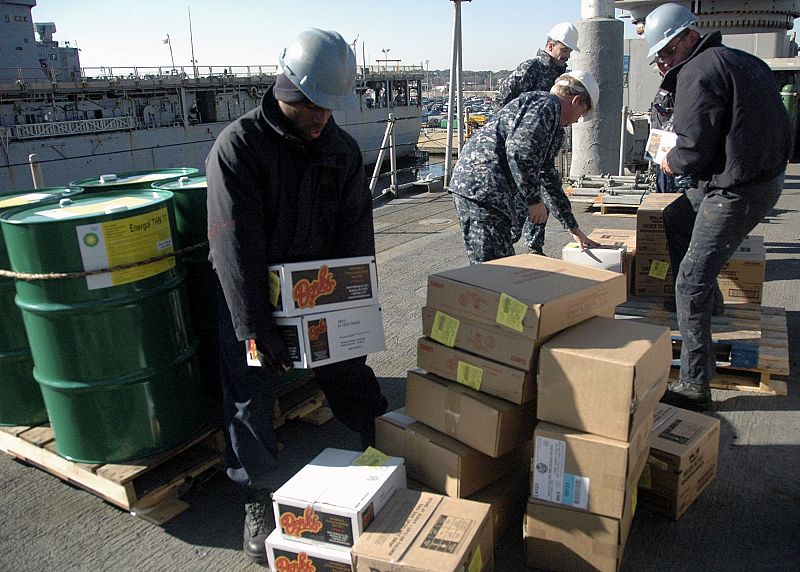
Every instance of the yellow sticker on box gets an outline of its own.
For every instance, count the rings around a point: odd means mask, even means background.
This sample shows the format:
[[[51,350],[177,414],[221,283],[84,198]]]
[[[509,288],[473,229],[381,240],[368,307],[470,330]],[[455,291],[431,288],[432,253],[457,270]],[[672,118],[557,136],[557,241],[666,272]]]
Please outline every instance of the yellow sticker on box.
[[[482,556],[481,551],[480,545],[477,545],[474,553],[470,561],[468,568],[468,572],[481,572],[483,568]]]
[[[501,325],[508,327],[519,332],[523,332],[523,321],[527,312],[528,306],[524,303],[502,292],[499,301],[496,318],[496,322]]]
[[[459,320],[450,316],[443,312],[437,310],[435,316],[431,334],[432,339],[448,347],[454,347],[455,342],[460,324]]]
[[[664,261],[657,260],[653,260],[650,267],[649,276],[662,280],[665,280],[669,269],[669,263]]]
[[[356,458],[353,462],[354,465],[361,466],[368,466],[377,467],[382,466],[390,460],[389,456],[370,446],[365,450],[363,454]]]
[[[479,392],[482,382],[483,370],[480,368],[462,361],[458,361],[457,372],[457,382],[473,389]]]
[[[275,308],[278,306],[278,302],[280,297],[281,289],[281,284],[280,279],[277,272],[269,272],[269,298],[271,306]]]

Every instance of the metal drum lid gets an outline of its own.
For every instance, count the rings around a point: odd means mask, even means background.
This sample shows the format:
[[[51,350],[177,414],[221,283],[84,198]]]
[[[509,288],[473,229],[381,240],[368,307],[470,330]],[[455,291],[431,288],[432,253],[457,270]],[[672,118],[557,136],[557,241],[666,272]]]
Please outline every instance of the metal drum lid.
[[[98,177],[69,182],[70,187],[82,188],[90,192],[139,188],[140,189],[150,188],[152,184],[156,182],[199,173],[199,169],[188,167],[177,168],[136,171],[103,174]]]

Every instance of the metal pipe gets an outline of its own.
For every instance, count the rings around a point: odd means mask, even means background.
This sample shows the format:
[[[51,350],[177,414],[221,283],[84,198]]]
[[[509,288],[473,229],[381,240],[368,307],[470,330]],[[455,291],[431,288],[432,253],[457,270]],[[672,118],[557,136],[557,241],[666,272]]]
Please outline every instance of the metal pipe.
[[[463,63],[461,18],[460,1],[456,3],[460,6],[456,14],[458,30],[457,39],[457,88],[458,121],[457,125],[458,131],[458,142],[459,156],[464,144],[464,123],[463,82],[462,78],[463,72]]]
[[[449,184],[452,173],[452,126],[454,111],[455,87],[456,75],[455,71],[457,54],[457,40],[459,33],[458,25],[460,24],[460,0],[454,0],[454,17],[452,39],[452,50],[449,87],[448,94],[448,107],[446,137],[445,167],[444,182],[445,187]]]
[[[385,133],[381,144],[371,180],[370,181],[369,189],[371,194],[373,194],[376,186],[381,166],[384,159],[386,147],[393,129],[394,123],[394,119],[393,114],[389,114],[389,117]]]
[[[622,106],[622,117],[620,135],[619,160],[619,165],[618,176],[624,176],[624,164],[626,147],[625,143],[627,127],[627,121],[629,113],[629,108],[626,106]]]
[[[392,192],[397,196],[398,190],[397,163],[395,133],[394,129],[391,129],[389,154],[390,158],[390,167],[391,173],[390,175]],[[390,114],[390,119],[394,125],[394,119],[393,114]]]
[[[38,160],[38,155],[34,153],[29,155],[29,161],[31,174],[33,183],[33,187],[36,189],[44,188],[43,177],[41,165]]]

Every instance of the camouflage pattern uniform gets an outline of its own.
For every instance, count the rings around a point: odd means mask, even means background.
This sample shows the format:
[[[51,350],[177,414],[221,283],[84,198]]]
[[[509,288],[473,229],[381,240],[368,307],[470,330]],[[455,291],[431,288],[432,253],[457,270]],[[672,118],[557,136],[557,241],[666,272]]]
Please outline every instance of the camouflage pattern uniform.
[[[559,76],[566,72],[567,68],[566,64],[561,64],[545,51],[540,49],[535,58],[522,62],[500,85],[494,100],[494,108],[498,110],[523,93],[531,91],[549,91]],[[516,215],[512,229],[512,242],[516,243],[524,233],[526,243],[529,252],[541,252],[545,238],[545,223],[535,224],[529,221],[528,209],[523,196],[519,193],[514,204]]]
[[[522,195],[526,205],[544,202],[548,210],[570,231],[578,226],[571,210],[571,206],[561,186],[561,178],[555,166],[555,160],[563,142],[564,130],[560,124],[561,102],[556,96],[546,92],[535,91],[522,94],[495,114],[493,118],[470,138],[464,147],[454,170],[449,189],[453,195],[470,263],[482,262],[514,254],[512,228],[516,219],[514,204],[516,194]]]

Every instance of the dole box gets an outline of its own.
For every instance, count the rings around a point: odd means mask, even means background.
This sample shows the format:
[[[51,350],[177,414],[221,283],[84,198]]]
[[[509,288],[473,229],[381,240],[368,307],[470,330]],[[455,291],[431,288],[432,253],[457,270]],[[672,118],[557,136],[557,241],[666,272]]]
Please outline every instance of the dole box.
[[[406,473],[403,459],[387,456],[370,447],[366,452],[357,452],[327,448],[272,494],[276,525],[284,539],[323,545],[348,550],[389,500],[395,491],[406,486]]]
[[[274,316],[288,317],[343,309],[374,304],[378,304],[377,274],[374,256],[359,257],[290,263],[269,266],[269,296]]]

